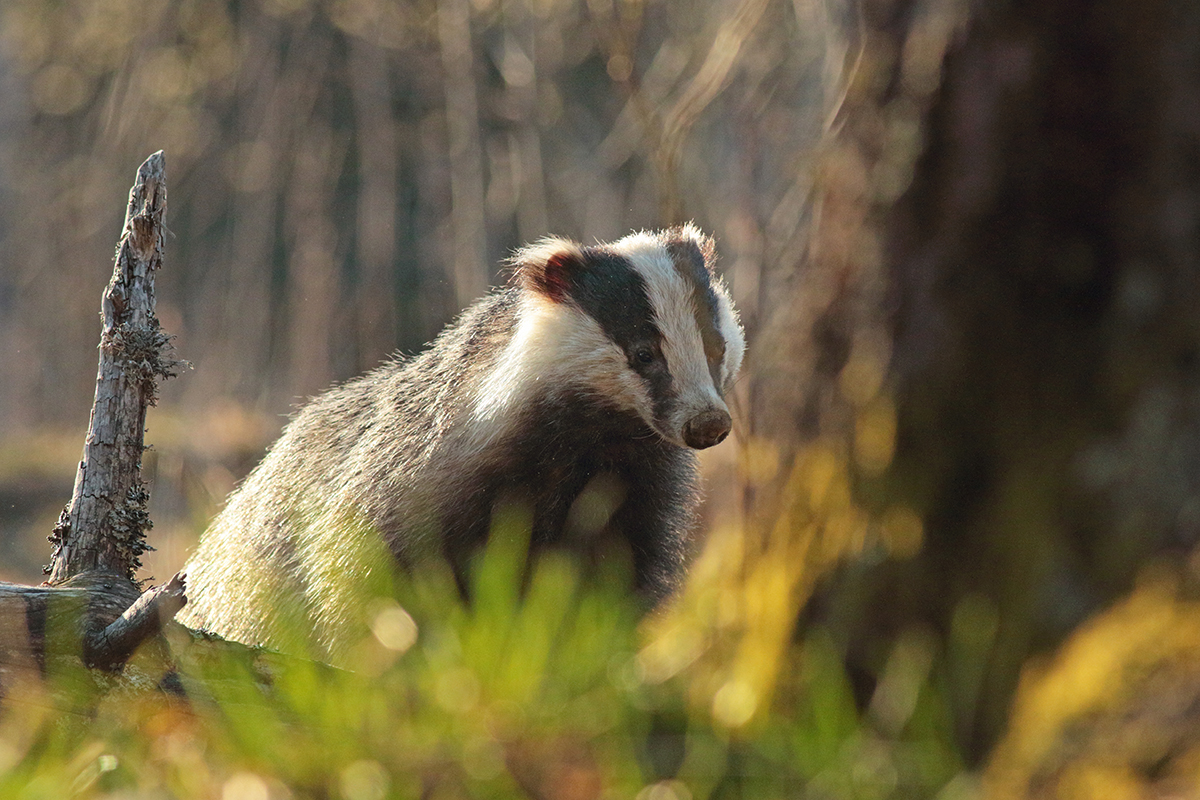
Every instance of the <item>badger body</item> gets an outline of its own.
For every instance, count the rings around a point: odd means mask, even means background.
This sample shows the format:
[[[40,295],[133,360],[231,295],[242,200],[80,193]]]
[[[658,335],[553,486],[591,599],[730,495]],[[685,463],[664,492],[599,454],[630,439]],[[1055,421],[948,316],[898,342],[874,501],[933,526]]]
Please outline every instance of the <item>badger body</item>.
[[[362,587],[394,564],[415,570],[428,557],[446,557],[464,588],[468,561],[488,536],[494,514],[503,503],[526,510],[533,550],[558,545],[595,552],[615,542],[629,550],[637,589],[653,601],[669,593],[680,576],[700,496],[694,450],[721,442],[732,426],[724,397],[740,367],[745,345],[736,312],[713,267],[713,242],[691,225],[587,247],[562,239],[545,239],[516,253],[511,284],[473,304],[420,355],[391,363],[325,393],[302,409],[211,525],[186,568],[189,600],[181,621],[246,643],[300,649],[336,660],[362,617]],[[308,642],[294,641],[296,628],[308,630]]]

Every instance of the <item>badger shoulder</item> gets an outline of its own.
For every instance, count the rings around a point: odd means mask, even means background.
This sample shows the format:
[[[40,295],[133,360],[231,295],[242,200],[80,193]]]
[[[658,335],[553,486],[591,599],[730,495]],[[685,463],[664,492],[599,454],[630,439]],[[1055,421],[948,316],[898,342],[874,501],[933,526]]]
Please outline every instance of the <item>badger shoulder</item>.
[[[247,643],[272,645],[301,652],[306,648],[287,646],[293,630],[307,626],[288,618],[287,609],[317,629],[318,638],[333,643],[346,623],[345,603],[336,601],[337,592],[393,556],[414,561],[419,551],[433,549],[430,503],[417,500],[416,494],[429,494],[428,472],[437,465],[433,456],[443,435],[470,406],[473,388],[510,335],[515,319],[516,292],[503,289],[476,302],[417,356],[394,358],[368,373],[334,387],[299,408],[264,458],[230,496],[188,561],[189,602],[179,620]],[[396,552],[380,551],[377,545],[386,540]],[[411,528],[410,536],[399,533],[402,523]],[[270,613],[247,613],[247,609],[271,609]]]

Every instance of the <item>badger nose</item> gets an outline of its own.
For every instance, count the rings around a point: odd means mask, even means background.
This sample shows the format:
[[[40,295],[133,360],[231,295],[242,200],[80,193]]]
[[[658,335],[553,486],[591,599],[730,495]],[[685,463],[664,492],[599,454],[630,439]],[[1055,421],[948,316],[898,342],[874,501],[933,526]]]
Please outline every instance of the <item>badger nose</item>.
[[[726,411],[719,409],[712,409],[696,415],[686,422],[683,429],[683,439],[688,446],[697,449],[703,449],[717,444],[724,440],[731,429],[731,417]]]

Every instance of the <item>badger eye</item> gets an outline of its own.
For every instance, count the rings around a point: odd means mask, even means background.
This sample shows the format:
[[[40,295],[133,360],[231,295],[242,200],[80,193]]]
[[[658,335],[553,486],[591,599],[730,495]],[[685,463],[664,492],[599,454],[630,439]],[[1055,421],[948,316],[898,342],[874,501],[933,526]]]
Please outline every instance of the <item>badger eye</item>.
[[[646,365],[650,364],[655,360],[653,351],[647,347],[640,347],[635,352],[635,359],[640,363]]]

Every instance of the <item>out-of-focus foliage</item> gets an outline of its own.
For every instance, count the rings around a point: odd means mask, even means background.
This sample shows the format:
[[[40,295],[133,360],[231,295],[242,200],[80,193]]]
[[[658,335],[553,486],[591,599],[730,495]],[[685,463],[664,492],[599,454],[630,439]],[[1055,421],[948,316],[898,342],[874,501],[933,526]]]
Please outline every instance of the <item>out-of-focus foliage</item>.
[[[1129,593],[1146,562],[1161,559],[1182,564],[1200,544],[1200,390],[1200,342],[1195,311],[1200,288],[1195,117],[1178,117],[1176,108],[1196,107],[1195,45],[1200,35],[1200,5],[1050,0],[1035,4],[984,4],[948,55],[935,101],[921,118],[922,153],[906,191],[889,206],[885,257],[892,353],[888,384],[897,413],[896,449],[882,491],[917,508],[924,522],[924,545],[911,559],[853,563],[824,606],[865,664],[877,663],[890,631],[924,618],[946,644],[948,673],[983,677],[954,690],[956,722],[967,757],[982,760],[1009,723],[1010,702],[1028,658],[1057,649],[1075,627]],[[900,3],[863,4],[879,27],[913,31],[894,14]]]
[[[662,637],[638,631],[639,609],[619,590],[622,575],[584,583],[568,560],[548,555],[519,592],[526,534],[498,530],[474,578],[474,603],[464,607],[450,574],[433,570],[400,582],[394,598],[380,597],[371,614],[371,632],[354,652],[352,673],[297,660],[277,666],[266,696],[243,658],[197,660],[184,637],[174,637],[190,701],[154,694],[24,686],[10,691],[0,714],[0,795],[9,798],[107,797],[334,798],[632,798],[651,799],[797,797],[856,798],[969,797],[971,786],[951,745],[949,719],[931,668],[933,641],[925,636],[908,637],[892,653],[886,678],[865,712],[859,710],[832,638],[818,628],[797,642],[763,642],[743,650],[739,659],[753,669],[778,669],[780,692],[768,707],[756,708],[750,686],[730,683],[713,692],[707,669],[684,663],[668,675],[661,670]]]
[[[783,492],[788,501],[768,532],[753,532],[727,525],[713,530],[673,611],[649,623],[656,640],[646,652],[651,675],[666,678],[689,667],[698,702],[711,702],[713,715],[740,724],[751,719],[761,707],[769,706],[777,681],[786,679],[787,657],[796,620],[818,581],[844,560],[855,557],[906,557],[921,544],[922,522],[910,509],[895,506],[876,519],[854,501],[851,490],[852,467],[834,448],[811,444],[794,459]],[[779,452],[760,440],[744,449],[742,468],[745,485],[763,485],[781,465]]]
[[[1027,667],[1017,694],[1008,732],[995,751],[984,779],[988,797],[1073,798],[1080,800],[1121,800],[1150,797],[1193,797],[1200,781],[1200,606],[1195,599],[1195,585],[1181,588],[1171,570],[1149,570],[1138,589],[1119,604],[1081,626],[1050,662]]]

